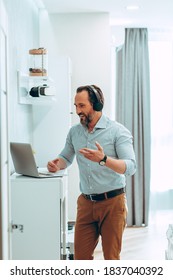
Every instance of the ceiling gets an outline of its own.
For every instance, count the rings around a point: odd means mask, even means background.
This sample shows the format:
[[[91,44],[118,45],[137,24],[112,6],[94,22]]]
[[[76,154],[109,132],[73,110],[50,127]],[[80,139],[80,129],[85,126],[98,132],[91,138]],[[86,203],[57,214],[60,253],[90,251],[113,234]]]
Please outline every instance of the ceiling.
[[[50,13],[93,13],[108,12],[110,15],[110,21],[111,25],[119,26],[132,27],[148,27],[172,29],[173,27],[173,0],[35,0],[39,5],[40,7],[45,8]],[[130,5],[135,6],[139,6],[139,10],[127,10],[126,7]]]

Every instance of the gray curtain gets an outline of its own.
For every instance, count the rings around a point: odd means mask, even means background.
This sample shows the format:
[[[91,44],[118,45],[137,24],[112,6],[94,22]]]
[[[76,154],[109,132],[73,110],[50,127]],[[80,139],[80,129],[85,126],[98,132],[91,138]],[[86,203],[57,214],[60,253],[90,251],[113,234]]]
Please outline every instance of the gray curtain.
[[[124,45],[116,50],[116,120],[125,125],[131,132],[134,138],[134,147],[137,163],[137,171],[135,175],[131,177],[127,177],[127,185],[126,189],[127,193],[128,211],[127,226],[148,226],[149,205],[150,181],[150,89],[149,66],[148,39],[148,32],[146,28],[125,28],[125,41]]]

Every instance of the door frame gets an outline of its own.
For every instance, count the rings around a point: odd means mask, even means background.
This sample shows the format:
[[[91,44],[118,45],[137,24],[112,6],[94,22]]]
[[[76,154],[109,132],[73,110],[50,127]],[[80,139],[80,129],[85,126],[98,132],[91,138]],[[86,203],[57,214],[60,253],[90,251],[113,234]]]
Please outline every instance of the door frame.
[[[0,259],[10,259],[10,245],[9,222],[9,188],[10,182],[9,177],[10,179],[9,173],[10,175],[9,168],[9,136],[8,113],[8,92],[9,94],[8,87],[8,21],[7,12],[4,5],[3,0],[0,0],[0,64],[0,123]]]

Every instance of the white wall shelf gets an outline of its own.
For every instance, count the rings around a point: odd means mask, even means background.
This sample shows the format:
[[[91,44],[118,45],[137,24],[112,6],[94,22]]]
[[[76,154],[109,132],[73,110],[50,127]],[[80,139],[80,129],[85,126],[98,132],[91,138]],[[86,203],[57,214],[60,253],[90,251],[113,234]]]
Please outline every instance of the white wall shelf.
[[[24,74],[19,71],[17,72],[18,84],[18,101],[20,104],[31,105],[50,105],[55,102],[56,102],[56,96],[54,95],[49,95],[36,97],[32,97],[29,93],[30,89],[33,87],[42,86],[46,85],[50,87],[51,86],[52,86],[52,90],[54,90],[53,86],[53,81],[50,77],[46,76],[31,76]]]
[[[51,96],[37,97],[33,97],[28,94],[25,96],[18,97],[20,98],[19,101],[20,104],[29,105],[50,105],[55,102],[56,102],[56,98]]]

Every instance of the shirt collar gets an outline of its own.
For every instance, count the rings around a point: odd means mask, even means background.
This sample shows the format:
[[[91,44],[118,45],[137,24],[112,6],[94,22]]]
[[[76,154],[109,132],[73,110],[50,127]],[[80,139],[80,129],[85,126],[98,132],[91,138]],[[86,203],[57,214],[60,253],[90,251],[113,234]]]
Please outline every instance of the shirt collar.
[[[96,122],[95,128],[106,128],[107,120],[106,116],[103,114],[102,114],[100,118],[97,123]]]

